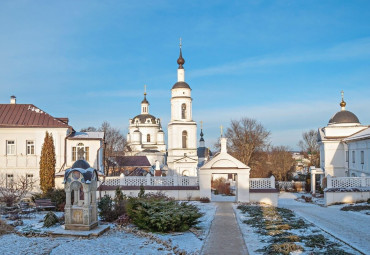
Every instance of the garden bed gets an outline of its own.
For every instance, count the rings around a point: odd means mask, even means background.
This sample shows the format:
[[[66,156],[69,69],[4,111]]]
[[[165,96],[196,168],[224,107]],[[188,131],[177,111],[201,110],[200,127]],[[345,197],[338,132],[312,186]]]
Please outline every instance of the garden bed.
[[[288,254],[291,252],[297,254],[359,254],[359,253],[347,245],[329,235],[314,225],[297,216],[289,209],[266,206],[241,204],[233,206],[245,241],[248,245],[249,254]]]
[[[42,222],[46,212],[43,212],[32,215],[29,219],[22,219],[24,225],[15,227],[15,233],[6,233],[0,237],[0,254],[91,254],[91,252],[102,254],[199,254],[205,239],[208,234],[217,207],[211,203],[189,202],[198,207],[203,215],[196,226],[185,232],[176,232],[163,234],[159,233],[152,233],[138,229],[132,225],[125,227],[118,227],[114,224],[111,224],[112,229],[107,232],[98,238],[88,238],[84,239],[71,237],[60,237],[52,238],[48,236],[50,232],[63,226],[58,225],[48,228],[44,227]],[[59,218],[64,213],[55,213]],[[9,224],[14,222],[2,219]]]

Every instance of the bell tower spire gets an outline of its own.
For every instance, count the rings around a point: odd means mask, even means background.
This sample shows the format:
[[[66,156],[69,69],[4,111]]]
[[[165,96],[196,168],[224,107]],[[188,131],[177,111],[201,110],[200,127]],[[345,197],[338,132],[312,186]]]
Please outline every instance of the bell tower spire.
[[[141,114],[149,114],[149,103],[147,99],[146,98],[147,93],[146,92],[146,85],[144,85],[144,98],[142,102],[141,103]]]
[[[342,89],[341,94],[342,100],[340,104],[342,112],[343,111],[345,110],[346,102],[344,100],[344,92]]]
[[[179,46],[180,50],[179,58],[177,60],[178,66],[178,82],[184,82],[185,80],[185,71],[183,65],[185,64],[185,60],[182,56],[182,39],[180,36],[180,42]]]

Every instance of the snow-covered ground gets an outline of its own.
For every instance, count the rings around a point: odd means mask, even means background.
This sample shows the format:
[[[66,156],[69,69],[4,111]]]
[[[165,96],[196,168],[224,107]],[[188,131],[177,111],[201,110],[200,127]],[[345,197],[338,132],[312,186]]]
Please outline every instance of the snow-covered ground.
[[[337,252],[343,251],[349,254],[360,254],[360,253],[344,243],[340,242],[335,238],[320,229],[313,224],[308,223],[304,226],[300,228],[296,229],[291,229],[286,231],[290,235],[294,235],[302,239],[294,242],[298,245],[303,247],[305,251],[296,251],[291,253],[294,254],[325,254],[325,247],[319,248],[321,247],[307,247],[303,238],[312,235],[323,235],[326,240],[328,245],[330,243],[339,245]],[[268,235],[262,233],[261,229],[254,227],[243,222],[243,221],[251,219],[248,214],[249,213],[244,214],[241,210],[237,209],[238,204],[234,204],[234,209],[237,219],[239,225],[243,235],[244,240],[248,247],[248,251],[250,255],[259,254],[263,254],[266,252],[265,248],[270,244],[274,243],[272,236]],[[295,219],[300,221],[300,216]]]
[[[199,223],[197,229],[183,233],[156,234],[151,235],[158,238],[152,238],[137,232],[133,232],[127,231],[123,228],[113,228],[98,238],[85,239],[81,238],[65,237],[27,237],[15,234],[9,234],[0,236],[0,254],[97,254],[174,254],[173,250],[167,250],[168,246],[164,245],[165,242],[170,243],[172,247],[178,246],[178,250],[183,250],[190,254],[198,254],[202,247],[205,239],[207,237],[216,209],[216,205],[212,203],[205,204],[198,202],[190,202],[197,205],[204,214]],[[47,232],[48,228],[43,228],[41,221],[43,214],[36,214],[34,218],[28,219],[23,219],[24,225],[16,228],[19,231],[30,231],[30,229],[38,233]],[[57,225],[55,228],[62,227]]]
[[[295,193],[280,193],[279,198],[279,207],[283,207],[294,211],[297,215],[302,217],[327,232],[365,254],[370,254],[370,216],[362,213],[339,210],[345,205],[337,206],[322,207],[311,203],[304,203],[294,200],[299,196]]]
[[[211,201],[214,202],[235,202],[236,198],[236,196],[232,196],[222,195],[221,194],[215,195],[213,192],[211,195]]]

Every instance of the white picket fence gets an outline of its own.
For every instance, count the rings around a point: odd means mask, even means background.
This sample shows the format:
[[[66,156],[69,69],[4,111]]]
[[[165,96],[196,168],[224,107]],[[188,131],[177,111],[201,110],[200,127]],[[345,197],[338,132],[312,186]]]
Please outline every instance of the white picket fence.
[[[274,189],[275,187],[275,178],[276,177],[272,176],[269,178],[250,178],[250,189]]]
[[[148,175],[144,176],[124,176],[122,173],[121,176],[110,177],[106,177],[103,185],[110,186],[142,186],[140,185],[147,186],[199,186],[199,181],[198,177],[176,176],[157,177]],[[273,175],[269,178],[250,178],[250,189],[275,189],[275,179]]]
[[[364,177],[333,177],[329,175],[327,175],[327,188],[347,188],[366,187],[370,187],[370,177],[362,176]]]
[[[106,177],[103,185],[110,186],[142,186],[140,185],[147,186],[198,186],[199,182],[198,177],[176,176],[156,177],[148,175],[144,176],[124,176],[122,173],[121,176],[113,177]]]

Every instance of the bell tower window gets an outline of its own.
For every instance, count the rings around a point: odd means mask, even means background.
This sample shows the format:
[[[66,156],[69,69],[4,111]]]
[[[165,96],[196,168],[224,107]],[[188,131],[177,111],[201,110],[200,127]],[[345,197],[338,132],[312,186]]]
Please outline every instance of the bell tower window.
[[[150,134],[147,134],[147,142],[150,142],[151,140]]]
[[[184,104],[186,103],[182,104],[181,109],[181,113],[182,119],[186,119],[186,104]]]
[[[183,131],[182,134],[182,148],[187,148],[187,131]]]

